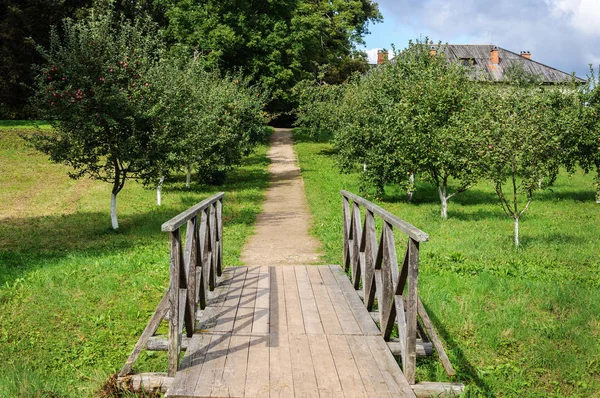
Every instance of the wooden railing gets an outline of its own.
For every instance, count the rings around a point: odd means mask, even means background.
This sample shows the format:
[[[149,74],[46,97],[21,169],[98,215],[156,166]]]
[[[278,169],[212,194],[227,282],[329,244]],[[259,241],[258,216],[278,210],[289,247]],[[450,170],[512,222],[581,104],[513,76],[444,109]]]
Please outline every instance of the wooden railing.
[[[179,365],[179,358],[182,347],[184,325],[188,339],[194,334],[197,309],[205,309],[208,290],[213,290],[222,271],[222,201],[224,194],[218,193],[183,212],[163,224],[161,228],[163,232],[170,232],[170,285],[120,373],[118,377],[124,377],[130,374],[133,366],[142,351],[152,339],[163,319],[168,319],[169,323],[167,346],[168,354],[168,377],[174,377]],[[182,242],[181,228],[187,226],[185,233],[185,242]]]
[[[377,304],[377,314],[374,318],[378,323],[384,340],[389,341],[395,324],[397,324],[399,351],[401,358],[403,371],[410,384],[415,384],[417,348],[417,336],[421,335],[420,344],[425,336],[430,339],[436,349],[446,371],[450,376],[454,375],[454,371],[425,309],[418,296],[418,279],[419,245],[429,239],[428,234],[365,199],[346,191],[341,191],[343,202],[344,266],[345,271],[351,270],[351,280],[356,290],[362,289],[362,298],[367,308],[371,313]],[[401,231],[407,238],[404,254],[399,268],[394,229]],[[376,224],[376,217],[381,218],[381,230],[378,240]],[[427,331],[427,336],[418,321],[418,315]],[[360,216],[362,207],[364,217]]]

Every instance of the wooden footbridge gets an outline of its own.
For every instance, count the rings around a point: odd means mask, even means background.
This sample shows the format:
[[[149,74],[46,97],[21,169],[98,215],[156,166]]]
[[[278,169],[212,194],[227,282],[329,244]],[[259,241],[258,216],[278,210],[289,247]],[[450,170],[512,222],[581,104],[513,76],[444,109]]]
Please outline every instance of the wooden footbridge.
[[[455,396],[463,390],[460,384],[415,382],[416,356],[431,355],[435,349],[448,375],[455,374],[417,292],[419,244],[428,240],[427,234],[358,196],[342,191],[344,219],[344,266],[267,266],[222,268],[222,193],[205,200],[162,225],[162,230],[170,233],[170,285],[119,375],[119,384],[128,389],[166,392],[168,397],[402,397]],[[133,367],[143,349],[168,351],[168,369],[166,373],[132,373]],[[399,231],[407,240],[405,253],[399,264],[397,257],[394,230]],[[168,322],[168,336],[155,335],[163,321]],[[185,242],[181,239],[185,225]],[[350,280],[345,271],[351,271]]]

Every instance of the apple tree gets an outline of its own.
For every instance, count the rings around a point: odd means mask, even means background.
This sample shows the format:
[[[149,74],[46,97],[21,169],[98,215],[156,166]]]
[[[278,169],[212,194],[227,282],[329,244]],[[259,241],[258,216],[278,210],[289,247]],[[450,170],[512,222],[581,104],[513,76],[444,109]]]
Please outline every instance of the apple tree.
[[[112,227],[117,230],[118,222],[116,210],[117,196],[129,178],[152,181],[164,168],[163,164],[168,160],[170,140],[164,137],[165,130],[159,128],[151,111],[154,85],[147,75],[164,53],[163,43],[153,23],[140,17],[135,23],[128,20],[117,20],[107,13],[102,15],[93,15],[84,20],[76,22],[66,18],[60,30],[52,28],[49,49],[39,48],[46,63],[40,67],[34,104],[39,111],[41,117],[52,122],[55,127],[51,133],[40,132],[31,139],[35,147],[49,155],[52,161],[70,165],[74,170],[68,174],[73,178],[85,176],[112,184],[111,199],[111,213]]]

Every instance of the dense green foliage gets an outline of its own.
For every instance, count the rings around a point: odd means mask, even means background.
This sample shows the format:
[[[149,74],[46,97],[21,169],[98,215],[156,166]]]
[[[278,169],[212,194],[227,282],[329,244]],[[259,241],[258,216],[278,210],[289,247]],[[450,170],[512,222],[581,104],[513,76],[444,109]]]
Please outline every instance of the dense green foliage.
[[[420,246],[419,275],[419,293],[438,331],[457,374],[456,380],[468,386],[464,397],[536,397],[595,396],[600,389],[600,369],[598,359],[600,352],[600,324],[596,315],[600,308],[600,259],[596,253],[600,240],[599,207],[593,202],[594,194],[589,188],[593,177],[577,169],[570,177],[564,172],[558,176],[552,191],[541,192],[537,201],[523,217],[527,224],[518,250],[510,248],[513,233],[498,204],[493,184],[483,181],[453,199],[448,220],[443,222],[439,217],[438,195],[434,184],[416,179],[417,194],[411,203],[404,202],[404,192],[395,184],[385,186],[385,195],[377,204],[428,233],[431,239]],[[314,226],[312,230],[322,243],[325,263],[341,263],[343,251],[340,189],[358,192],[360,184],[360,171],[340,175],[336,170],[332,143],[314,143],[307,134],[296,132],[296,146]],[[449,380],[436,356],[417,361],[417,381],[444,381]],[[396,235],[397,250],[403,253],[406,236]]]
[[[284,0],[272,1],[110,0],[83,0],[21,1],[7,0],[0,3],[0,22],[2,43],[0,53],[4,61],[0,67],[0,118],[31,115],[31,111],[24,108],[30,95],[35,74],[30,67],[43,61],[27,38],[31,36],[37,44],[48,47],[50,26],[59,26],[63,17],[83,18],[91,13],[103,13],[109,10],[119,17],[135,21],[149,17],[165,31],[169,39],[169,46],[175,54],[190,56],[195,52],[208,70],[220,69],[222,73],[239,72],[272,93],[272,99],[267,103],[269,111],[277,113],[290,111],[294,100],[290,94],[293,86],[301,80],[321,78],[330,83],[340,83],[355,71],[365,72],[368,67],[365,54],[356,50],[356,43],[362,43],[369,24],[382,19],[376,3],[369,0],[345,1],[341,0],[329,1]]]
[[[596,202],[600,204],[600,101],[600,77],[595,72],[591,67],[586,88],[582,94],[582,103],[586,105],[577,116],[580,116],[583,123],[583,134],[575,137],[576,143],[570,147],[574,148],[572,159],[577,159],[579,163],[586,171],[595,169]]]
[[[577,88],[566,85],[549,88],[538,86],[522,85],[517,82],[509,86],[494,90],[483,98],[483,110],[476,114],[479,130],[486,141],[477,153],[483,166],[482,173],[493,183],[503,211],[515,221],[515,245],[519,246],[519,219],[529,206],[535,194],[542,189],[552,185],[556,179],[565,154],[560,145],[565,143],[564,135],[572,139],[581,135],[577,119],[573,120],[575,110],[579,107]],[[524,196],[524,203],[519,203],[520,196]],[[567,128],[571,125],[577,128]]]
[[[340,80],[340,74],[347,75],[354,70],[365,70],[367,60],[355,53],[355,44],[360,43],[367,30],[367,23],[379,20],[380,16],[376,3],[366,0],[348,2],[339,0],[329,1],[282,0],[272,1],[160,0],[168,20],[167,34],[174,45],[173,50],[190,54],[194,51],[203,56],[203,63],[229,71],[240,69],[272,93],[273,98],[269,108],[275,112],[289,111],[292,100],[289,90],[302,79],[316,79],[323,65],[329,66],[330,80]]]
[[[484,178],[493,182],[502,207],[515,222],[515,242],[518,246],[518,221],[537,191],[552,185],[562,164],[571,172],[577,159],[586,171],[591,167],[597,146],[589,145],[596,137],[588,131],[598,131],[594,117],[584,117],[594,113],[592,89],[584,90],[570,82],[554,86],[542,86],[536,79],[517,66],[508,71],[504,84],[491,84],[475,78],[468,66],[449,62],[441,45],[432,47],[418,41],[396,55],[395,59],[339,87],[307,84],[301,87],[298,123],[316,136],[323,132],[332,134],[341,167],[348,172],[362,167],[363,192],[373,188],[376,196],[381,198],[385,184],[397,184],[407,190],[410,199],[414,186],[414,176],[432,182],[438,191],[443,219],[447,218],[448,200]]]
[[[106,221],[108,185],[88,178],[73,180],[66,176],[67,166],[49,162],[46,156],[26,146],[18,134],[34,134],[33,125],[0,122],[0,157],[3,161],[0,176],[0,277],[0,397],[93,397],[111,374],[120,370],[169,284],[169,238],[159,227],[165,221],[218,191],[225,191],[223,214],[224,265],[230,266],[240,265],[239,255],[244,241],[252,232],[252,225],[261,208],[263,193],[268,183],[266,148],[263,144],[230,173],[223,186],[200,185],[193,179],[190,189],[185,189],[185,176],[178,174],[165,183],[163,205],[159,207],[154,204],[153,193],[134,181],[127,184],[121,192],[120,219],[122,228],[117,233],[108,228]],[[134,371],[166,372],[167,359],[164,353],[142,353]]]
[[[475,120],[469,110],[477,108],[476,86],[470,78],[468,70],[457,64],[448,63],[443,51],[430,55],[428,45],[410,42],[406,50],[398,54],[393,62],[389,62],[348,84],[341,100],[335,101],[335,107],[339,109],[332,118],[322,115],[331,111],[328,106],[318,103],[319,98],[302,96],[303,101],[299,109],[299,125],[314,125],[314,119],[329,120],[329,126],[335,134],[335,140],[343,167],[348,170],[358,164],[364,165],[364,180],[375,187],[377,195],[381,195],[384,184],[396,183],[406,186],[410,183],[410,176],[418,172],[433,182],[438,189],[442,208],[442,217],[446,217],[446,202],[455,194],[466,190],[477,177],[481,169],[475,149],[481,145],[482,136],[474,127]],[[456,184],[455,191],[451,193],[447,188],[451,178]]]
[[[80,22],[66,20],[63,26],[64,34],[61,38],[55,29],[51,35],[51,45],[49,51],[41,50],[46,61],[38,78],[36,105],[43,119],[54,121],[57,133],[35,135],[32,139],[37,148],[50,155],[53,161],[67,163],[75,169],[69,174],[75,178],[87,175],[113,184],[112,193],[116,195],[122,188],[126,178],[148,179],[157,174],[154,166],[162,163],[158,156],[165,152],[159,143],[150,113],[149,94],[154,89],[148,81],[148,73],[158,61],[164,49],[150,21],[140,21],[134,25],[128,21],[121,21],[119,29],[114,28],[115,21],[105,15]]]
[[[139,179],[149,186],[184,166],[195,166],[203,172],[225,171],[238,162],[262,139],[266,120],[261,111],[263,104],[260,91],[250,88],[247,83],[234,77],[220,78],[218,74],[206,72],[194,59],[180,61],[166,58],[164,44],[154,23],[148,19],[138,18],[135,22],[125,19],[116,20],[110,12],[78,22],[66,20],[62,28],[63,36],[53,29],[50,49],[43,52],[46,63],[38,78],[36,105],[44,119],[54,121],[55,131],[42,132],[29,138],[37,148],[50,155],[52,160],[72,166],[71,177],[78,178],[84,175],[113,184],[112,199],[115,204],[111,209],[114,229],[119,227],[116,221],[116,197],[128,179]]]

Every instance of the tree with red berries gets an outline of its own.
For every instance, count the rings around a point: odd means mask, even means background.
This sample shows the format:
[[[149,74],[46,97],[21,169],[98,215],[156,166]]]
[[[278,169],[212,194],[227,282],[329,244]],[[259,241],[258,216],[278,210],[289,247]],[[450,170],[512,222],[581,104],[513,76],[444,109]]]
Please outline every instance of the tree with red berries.
[[[150,183],[165,169],[170,157],[170,140],[164,137],[167,131],[159,128],[153,109],[153,85],[148,79],[149,71],[156,66],[164,51],[162,42],[153,23],[146,19],[139,19],[135,22],[119,20],[109,14],[91,17],[79,22],[64,20],[60,35],[57,29],[52,29],[49,50],[39,49],[47,63],[40,68],[34,105],[40,110],[42,118],[53,122],[54,128],[51,133],[39,133],[30,139],[36,148],[50,155],[51,160],[72,166],[73,170],[69,175],[74,179],[86,175],[112,184],[111,201],[111,219],[113,228],[117,229],[116,199],[127,179],[137,179]]]

